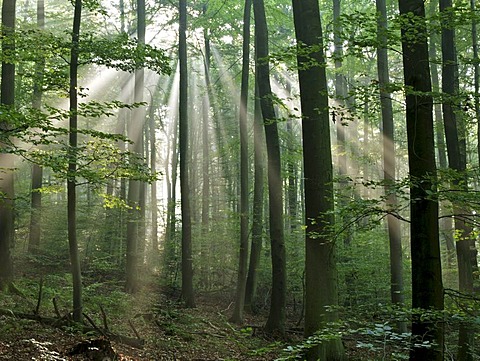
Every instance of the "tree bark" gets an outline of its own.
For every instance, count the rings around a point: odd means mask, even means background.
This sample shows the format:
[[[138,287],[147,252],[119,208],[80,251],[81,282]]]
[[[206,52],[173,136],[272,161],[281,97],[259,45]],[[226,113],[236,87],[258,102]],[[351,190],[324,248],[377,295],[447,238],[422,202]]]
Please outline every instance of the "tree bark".
[[[81,275],[81,270],[77,236],[76,209],[76,172],[77,168],[78,122],[77,109],[78,111],[78,96],[77,92],[78,86],[78,73],[79,41],[81,20],[82,6],[82,0],[76,0],[74,14],[72,36],[72,43],[70,61],[70,81],[69,92],[70,104],[69,135],[69,157],[67,187],[67,208],[68,236],[69,250],[73,283],[73,317],[76,322],[81,323],[83,318],[82,282]]]
[[[155,266],[157,265],[158,247],[158,212],[157,189],[157,182],[154,180],[151,185],[151,221],[152,245],[153,259]],[[151,101],[149,112],[149,119],[150,125],[149,129],[150,145],[150,166],[152,174],[156,173],[157,152],[156,139],[156,129],[155,114],[154,97],[152,94]]]
[[[188,145],[188,85],[187,62],[186,28],[187,24],[187,13],[186,0],[179,0],[179,62],[180,70],[179,99],[179,138],[180,172],[181,206],[182,228],[182,298],[186,307],[190,308],[195,307],[195,303],[193,282],[192,236],[189,180],[188,168],[190,153]]]
[[[249,177],[248,138],[247,117],[249,72],[250,56],[250,21],[252,0],[245,0],[244,14],[243,19],[243,47],[242,66],[241,87],[239,117],[240,149],[240,240],[239,261],[235,305],[231,321],[237,323],[243,323],[243,316],[246,287],[246,281],[248,269],[248,254],[249,198]]]
[[[42,197],[40,190],[42,186],[43,168],[36,164],[32,164],[31,197],[31,209],[29,235],[28,250],[31,254],[37,251],[40,244],[41,236],[41,203]],[[45,61],[43,58],[36,62],[35,67],[35,74],[33,88],[33,92],[32,107],[39,110],[41,106],[43,91],[43,84]],[[45,23],[45,11],[44,0],[37,0],[37,26],[39,30],[43,30]]]
[[[338,321],[338,313],[334,307],[338,306],[337,273],[335,256],[334,229],[333,169],[330,138],[328,97],[323,46],[323,39],[318,0],[293,0],[293,10],[298,53],[297,57],[302,115],[303,160],[305,180],[305,218],[306,230],[305,241],[306,245],[305,274],[305,326],[304,335],[308,337],[328,326],[328,323]],[[340,338],[329,340],[311,348],[307,354],[307,360],[345,360],[345,352]],[[329,306],[333,310],[326,310]],[[308,56],[303,55],[306,51]]]
[[[258,273],[260,262],[263,238],[263,230],[264,214],[263,210],[264,204],[265,160],[265,136],[263,128],[260,101],[258,94],[258,87],[256,83],[255,90],[254,123],[254,187],[252,221],[252,225],[251,248],[248,272],[246,286],[245,305],[245,309],[249,311],[254,311],[254,301],[256,296]]]
[[[395,211],[397,204],[397,200],[395,190],[396,174],[395,176],[396,166],[394,127],[392,101],[388,87],[390,82],[387,46],[387,13],[385,0],[376,0],[377,17],[377,38],[378,42],[377,53],[377,68],[379,84],[382,121],[383,155],[383,161],[386,201],[387,208]],[[391,302],[399,306],[404,305],[403,272],[403,256],[402,251],[400,222],[398,218],[391,214],[387,214],[387,220],[390,250]],[[397,323],[399,333],[403,333],[407,332],[405,321]]]
[[[479,166],[480,166],[480,96],[479,92],[480,86],[480,60],[478,52],[477,18],[476,17],[472,17],[471,33],[472,39],[473,58],[474,70],[474,104],[475,112],[477,123],[477,154]],[[472,13],[476,13],[476,0],[470,0],[470,6]]]
[[[4,152],[0,152],[0,193],[2,196],[0,199],[0,290],[7,288],[13,279],[13,264],[11,252],[14,242],[14,166],[14,160],[13,155]],[[15,29],[16,16],[15,18],[16,0],[4,0],[2,6],[2,34],[4,38],[2,42],[2,52],[6,53],[14,51],[15,44],[13,37]],[[13,108],[15,103],[15,64],[3,61],[1,67],[1,79],[0,100],[1,106]],[[4,122],[0,122],[0,131],[8,130],[9,126]],[[4,148],[4,144],[0,143],[0,150]]]
[[[267,332],[285,334],[286,279],[286,261],[284,237],[282,187],[281,170],[280,148],[276,116],[272,99],[268,55],[269,57],[268,32],[263,0],[253,0],[255,27],[255,60],[261,106],[265,130],[268,165],[269,221],[272,258],[272,292],[269,316],[265,328]]]
[[[130,208],[128,212],[126,246],[126,283],[125,288],[128,293],[135,293],[138,289],[138,278],[141,244],[144,240],[140,240],[140,223],[145,219],[142,216],[141,207],[144,206],[144,184],[138,180],[130,179],[128,189],[128,203]],[[133,141],[132,150],[138,157],[143,157],[143,146],[144,110],[142,106],[133,110],[132,118],[129,125],[129,138]],[[137,46],[142,47],[145,43],[145,0],[137,0]],[[142,102],[144,89],[144,69],[142,68],[135,71],[134,102]]]
[[[465,135],[460,124],[464,120],[457,118],[459,104],[458,103],[459,88],[458,69],[455,42],[455,30],[450,21],[452,20],[448,14],[442,24],[442,106],[449,168],[456,172],[455,178],[452,182],[452,187],[468,192],[468,180],[466,174],[466,155],[462,145],[462,139]],[[473,293],[474,267],[476,263],[476,252],[472,258],[472,250],[475,250],[475,240],[472,236],[472,227],[459,216],[455,216],[454,223],[457,237],[456,242],[456,248],[459,283],[459,291],[466,293]],[[474,344],[474,331],[465,325],[460,325],[457,356],[459,360],[470,361],[474,359],[469,347]],[[452,0],[439,0],[440,13],[447,14],[452,10]],[[453,201],[454,214],[464,214],[469,212],[463,204]]]
[[[412,280],[412,307],[422,313],[428,310],[441,312],[444,307],[438,224],[438,204],[435,198],[436,188],[436,173],[433,122],[433,100],[431,94],[431,86],[427,40],[425,26],[425,12],[423,0],[399,0],[400,15],[408,17],[409,21],[402,29],[402,41],[404,76],[406,91],[406,111],[409,169],[411,179],[410,200]],[[412,345],[410,353],[410,360],[443,360],[443,324],[441,319],[424,318],[419,314],[414,314],[412,321]],[[423,341],[434,344],[431,348],[421,347]],[[413,42],[410,31],[415,31],[416,35]],[[440,314],[435,316],[441,318]]]

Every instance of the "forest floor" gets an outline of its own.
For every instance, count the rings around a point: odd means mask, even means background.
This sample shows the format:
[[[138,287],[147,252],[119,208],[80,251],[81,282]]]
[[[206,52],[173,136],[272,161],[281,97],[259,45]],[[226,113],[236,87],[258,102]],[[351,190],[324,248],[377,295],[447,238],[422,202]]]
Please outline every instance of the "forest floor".
[[[71,279],[64,266],[63,271],[54,273],[46,268],[29,265],[17,267],[21,272],[16,278],[14,289],[9,292],[0,292],[0,360],[24,361],[29,360],[57,361],[61,360],[128,361],[160,361],[164,360],[207,361],[271,361],[294,355],[284,350],[302,343],[302,329],[297,326],[299,310],[288,312],[287,331],[285,338],[273,338],[264,333],[263,329],[267,316],[267,305],[257,314],[246,313],[243,326],[228,322],[233,310],[233,290],[200,293],[196,295],[196,308],[185,309],[179,301],[180,290],[159,285],[159,277],[145,277],[145,283],[135,295],[128,295],[121,291],[123,287],[117,274],[84,271],[84,302],[85,322],[90,328],[89,332],[81,331],[70,322],[65,322],[70,314]],[[374,360],[373,354],[358,348],[356,340],[344,340],[349,360]],[[143,340],[143,348],[129,346],[124,342],[120,342],[111,334],[123,336],[134,341]]]
[[[0,360],[12,360],[16,361],[31,360],[129,360],[133,361],[154,360],[249,360],[254,361],[278,359],[288,341],[300,340],[300,332],[293,332],[288,340],[278,341],[266,336],[262,331],[266,315],[246,315],[244,324],[240,326],[227,322],[233,310],[233,305],[226,294],[218,293],[198,294],[196,299],[197,307],[192,309],[183,308],[178,301],[178,290],[161,287],[150,281],[136,296],[129,296],[124,314],[116,314],[105,311],[108,327],[111,332],[135,339],[137,334],[144,342],[143,348],[133,348],[121,342],[107,340],[94,330],[86,334],[78,332],[74,326],[55,327],[35,320],[27,319],[17,315],[34,315],[36,299],[26,300],[27,295],[14,292],[8,295],[0,294]],[[85,312],[100,331],[105,327],[101,313],[96,314]],[[55,315],[51,300],[42,300],[42,304],[51,304],[41,309],[51,308],[51,312],[38,312],[43,317],[51,319]],[[114,296],[105,294],[105,302],[115,302]],[[97,293],[108,292],[108,287],[99,287]],[[30,298],[35,298],[34,294],[30,293]]]

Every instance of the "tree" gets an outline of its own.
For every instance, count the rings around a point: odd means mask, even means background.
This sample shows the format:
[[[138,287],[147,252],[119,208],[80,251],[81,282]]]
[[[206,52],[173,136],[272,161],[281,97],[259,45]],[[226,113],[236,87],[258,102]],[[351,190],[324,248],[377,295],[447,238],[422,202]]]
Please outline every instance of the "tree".
[[[28,243],[29,252],[34,252],[37,250],[40,243],[41,235],[41,197],[40,189],[42,186],[43,171],[42,167],[37,164],[32,164],[31,205],[31,213],[29,239],[29,245]],[[35,75],[33,87],[33,92],[32,107],[36,109],[40,109],[42,100],[43,90],[43,78],[45,63],[44,57],[42,58],[35,63]],[[44,30],[45,20],[45,11],[44,0],[37,0],[37,26],[40,30]]]
[[[191,219],[190,192],[188,168],[189,160],[188,133],[188,89],[187,56],[186,31],[187,21],[187,11],[186,0],[179,0],[179,66],[180,70],[179,101],[179,139],[180,173],[181,205],[182,227],[182,297],[186,307],[195,307],[195,302],[193,284],[192,234]]]
[[[138,180],[130,178],[128,195],[129,215],[127,223],[126,246],[126,291],[132,293],[138,291],[138,275],[140,243],[144,241],[140,239],[139,225],[142,221],[142,214],[141,207],[145,205],[141,201],[144,196],[144,184]],[[129,137],[134,142],[132,152],[138,155],[143,155],[143,143],[144,111],[143,107],[134,109],[132,118],[129,127]],[[145,0],[137,0],[137,34],[138,38],[137,43],[140,49],[145,46],[145,32],[146,28],[145,21]],[[144,71],[141,67],[140,69],[135,70],[134,102],[142,102],[144,89]]]
[[[388,56],[387,51],[387,13],[385,0],[376,0],[376,7],[378,15],[377,24],[377,37],[378,41],[377,54],[377,65],[382,121],[383,159],[384,176],[387,205],[389,209],[397,209],[397,201],[394,186],[396,179],[396,159],[394,129],[392,99],[388,89],[390,81]],[[398,218],[391,214],[387,214],[387,218],[388,232],[390,244],[390,261],[391,291],[391,300],[393,304],[400,305],[404,304],[403,277],[403,263],[400,222]],[[405,322],[398,322],[400,332],[407,332]]]
[[[263,232],[264,189],[265,175],[265,137],[263,128],[260,101],[258,94],[258,87],[255,80],[255,95],[254,118],[254,180],[253,201],[252,224],[251,247],[248,272],[247,277],[245,299],[245,309],[253,311],[253,302],[255,298],[257,289],[258,270],[260,262],[260,257],[262,248]]]
[[[268,58],[269,54],[268,33],[264,4],[263,0],[253,0],[255,27],[255,52],[256,74],[258,83],[260,100],[266,139],[268,170],[268,186],[270,239],[272,256],[272,292],[269,316],[265,327],[268,332],[284,334],[285,330],[286,280],[286,263],[283,218],[283,201],[281,196],[282,192],[281,165],[279,140],[276,115],[274,110],[270,80],[269,63]]]
[[[152,226],[151,224],[152,238],[152,255],[156,265],[157,261],[158,251],[158,212],[157,189],[157,182],[154,180],[151,185],[151,208],[152,206],[151,218]],[[150,140],[150,165],[152,173],[155,174],[156,172],[157,152],[156,133],[155,110],[154,101],[154,96],[152,93],[151,99],[151,103],[149,109],[149,118],[150,124],[149,128],[150,132],[149,134]]]
[[[202,184],[202,234],[205,236],[209,229],[210,207],[210,171],[209,167],[210,157],[209,126],[210,101],[209,100],[209,89],[210,82],[209,78],[211,53],[209,33],[209,28],[204,28],[204,47],[205,51],[204,56],[204,65],[206,90],[202,100],[202,171],[203,175]],[[207,6],[205,3],[202,11],[206,14]]]
[[[480,99],[479,95],[480,85],[480,60],[478,52],[478,46],[477,23],[477,17],[472,17],[471,31],[472,41],[473,58],[474,72],[474,103],[475,113],[477,120],[477,152],[478,162],[480,166]],[[476,0],[470,0],[470,8],[473,14],[476,10]]]
[[[306,225],[305,244],[305,323],[304,336],[312,336],[331,322],[338,321],[338,313],[334,307],[338,305],[337,284],[337,275],[335,255],[334,228],[333,172],[329,125],[328,95],[323,50],[323,40],[318,3],[316,0],[292,0],[297,46],[297,56],[302,116],[303,157],[305,181],[305,221]],[[322,342],[308,351],[307,360],[345,360],[343,345],[340,339],[331,339]],[[329,306],[333,310],[326,310]]]
[[[82,322],[83,316],[82,284],[81,275],[81,270],[77,236],[76,203],[76,178],[77,164],[78,126],[78,78],[80,30],[82,9],[82,0],[75,0],[70,59],[70,72],[69,95],[70,104],[69,129],[69,142],[67,192],[67,214],[69,251],[73,284],[73,317],[76,322]]]
[[[442,20],[442,107],[449,167],[456,172],[455,178],[452,182],[453,188],[468,192],[468,180],[466,174],[467,162],[465,148],[465,132],[461,117],[457,116],[459,90],[458,66],[455,43],[455,30],[451,16],[453,8],[451,0],[439,0],[441,14],[443,14]],[[472,227],[462,216],[468,213],[455,199],[453,203],[455,232],[457,237],[456,244],[459,284],[459,291],[466,293],[473,293],[474,273],[476,262],[475,240],[472,236]],[[458,359],[468,361],[473,360],[473,356],[469,351],[469,347],[473,344],[474,334],[467,326],[461,325],[459,332],[459,343]]]
[[[439,241],[438,218],[438,204],[435,198],[436,186],[436,173],[433,124],[433,101],[431,93],[431,87],[427,40],[426,35],[424,4],[422,0],[399,0],[400,15],[403,16],[402,33],[403,67],[406,92],[406,115],[409,167],[411,183],[410,190],[410,198],[412,281],[412,306],[416,311],[412,320],[412,331],[413,341],[409,360],[443,360],[443,332],[441,324],[433,317],[422,317],[422,313],[429,311],[443,311],[444,302]],[[418,340],[429,343],[432,347],[425,347]]]
[[[0,290],[3,290],[9,286],[13,278],[13,263],[11,253],[14,240],[14,162],[13,155],[8,153],[7,149],[0,141]],[[0,106],[8,108],[13,108],[15,104],[15,65],[13,57],[15,46],[14,40],[16,0],[4,0],[2,6],[2,54],[7,55],[2,62],[1,70]],[[5,132],[9,130],[10,126],[7,118],[0,120],[0,131]]]
[[[238,273],[234,312],[231,318],[232,322],[239,323],[243,322],[243,314],[248,266],[248,251],[249,201],[249,177],[248,140],[247,117],[248,93],[249,68],[250,60],[250,30],[251,0],[246,0],[245,5],[243,21],[243,46],[241,87],[239,117],[240,139],[240,245]]]

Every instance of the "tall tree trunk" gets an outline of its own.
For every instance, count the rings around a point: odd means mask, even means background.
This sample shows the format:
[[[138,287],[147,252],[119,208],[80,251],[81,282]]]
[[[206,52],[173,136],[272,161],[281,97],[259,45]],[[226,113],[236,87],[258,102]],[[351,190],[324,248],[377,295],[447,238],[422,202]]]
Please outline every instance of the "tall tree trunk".
[[[203,173],[202,188],[202,231],[205,236],[209,229],[210,209],[210,172],[209,167],[210,157],[209,124],[210,104],[208,87],[210,86],[210,82],[209,78],[211,53],[210,46],[210,40],[207,28],[204,32],[205,52],[204,67],[207,90],[206,88],[202,101],[202,115],[203,119],[202,126],[202,169]],[[205,3],[204,8],[204,12],[206,14],[207,6]]]
[[[289,118],[286,122],[287,142],[287,152],[288,152],[286,164],[288,178],[287,181],[288,217],[290,236],[294,239],[298,223],[297,215],[298,211],[298,201],[297,197],[298,189],[298,163],[296,158],[297,150],[295,148],[297,135],[293,128],[293,119]],[[286,89],[288,97],[291,97],[291,84],[288,79]]]
[[[286,262],[283,219],[283,209],[280,148],[276,116],[272,99],[268,55],[269,57],[268,32],[263,0],[253,0],[255,27],[255,58],[260,100],[265,130],[267,151],[268,166],[269,214],[270,237],[272,257],[272,292],[269,316],[265,327],[267,332],[284,334],[285,328],[286,284]]]
[[[151,227],[152,247],[154,266],[157,266],[157,262],[158,248],[158,212],[157,189],[157,182],[154,180],[151,185],[151,223],[152,221]],[[157,169],[156,166],[157,159],[156,132],[155,111],[154,100],[154,95],[152,94],[150,107],[149,110],[150,131],[149,135],[150,139],[150,166],[152,174],[155,174]]]
[[[442,26],[442,90],[443,94],[442,106],[449,167],[456,172],[455,178],[452,183],[453,188],[468,191],[468,180],[466,174],[466,155],[461,143],[464,136],[463,128],[459,123],[463,121],[457,117],[457,112],[455,108],[459,106],[458,102],[459,84],[455,43],[455,30],[452,23],[452,19],[447,15]],[[466,293],[473,293],[474,265],[473,261],[476,257],[472,257],[471,250],[475,248],[475,241],[472,237],[472,227],[460,216],[468,212],[461,204],[453,202],[455,231],[458,237],[456,241],[457,260],[459,283],[459,291]],[[473,361],[473,356],[470,350],[474,340],[474,334],[472,329],[465,325],[460,325],[458,345],[458,359],[464,361]],[[448,15],[452,9],[452,0],[439,0],[440,12]]]
[[[406,91],[406,113],[409,165],[410,176],[412,183],[410,189],[412,284],[412,305],[413,309],[442,311],[444,307],[438,224],[438,202],[432,198],[436,191],[436,173],[433,124],[431,87],[427,40],[425,28],[425,12],[423,0],[399,0],[400,14],[411,20],[402,29],[402,41],[404,76]],[[419,314],[414,314],[412,321],[412,347],[410,353],[410,360],[443,360],[443,322],[438,322],[430,317],[424,318]],[[419,340],[435,344],[431,348],[424,347]],[[411,31],[415,31],[415,41],[411,41]]]
[[[395,211],[397,205],[397,201],[395,192],[396,170],[395,146],[393,112],[391,95],[388,89],[390,81],[389,74],[387,47],[387,13],[385,0],[376,0],[376,7],[378,15],[377,24],[377,37],[379,46],[377,48],[377,68],[379,84],[382,119],[383,157],[383,161],[386,201],[387,208]],[[387,220],[390,248],[390,258],[391,300],[393,304],[399,305],[403,305],[404,301],[403,276],[403,268],[400,220],[391,214],[387,214]],[[405,322],[398,322],[398,328],[399,332],[403,333],[407,331]]]
[[[142,205],[141,199],[144,186],[141,181],[130,179],[128,189],[128,203],[130,207],[128,212],[126,248],[126,291],[130,293],[135,293],[138,289],[138,275],[140,243],[139,230],[142,220],[140,208]],[[135,108],[129,126],[128,136],[133,142],[132,151],[139,157],[143,157],[143,140],[144,112],[144,108]],[[145,43],[145,0],[137,0],[137,46],[142,47]],[[144,89],[144,69],[135,70],[134,102],[142,102]]]
[[[475,112],[477,123],[477,154],[479,166],[480,166],[480,96],[479,92],[480,86],[480,60],[478,52],[478,46],[477,23],[477,17],[472,17],[471,33],[472,39],[473,58],[474,70],[474,104]],[[476,0],[470,0],[470,5],[472,13],[476,13]]]
[[[443,124],[442,107],[440,102],[435,102],[434,106],[435,122],[435,137],[438,156],[438,164],[440,169],[446,169],[448,166],[447,161],[445,139],[445,133]],[[439,219],[439,226],[440,238],[445,240],[445,243],[447,251],[447,264],[449,268],[453,263],[453,258],[455,254],[455,245],[453,237],[453,222],[451,217],[445,217]],[[430,36],[429,47],[429,53],[431,74],[432,90],[434,94],[439,94],[440,90],[438,69],[437,60],[437,47],[438,37],[436,33],[432,33]],[[429,14],[433,16],[436,12],[436,2],[432,1],[429,6]]]
[[[334,50],[333,54],[335,69],[335,97],[340,109],[338,113],[334,115],[336,127],[337,144],[336,145],[338,174],[339,178],[339,185],[340,191],[347,188],[346,178],[347,174],[346,136],[346,125],[343,119],[346,111],[344,107],[347,96],[347,84],[345,76],[341,72],[343,61],[343,41],[341,38],[342,26],[340,21],[341,9],[341,0],[333,0],[334,42]],[[347,230],[343,241],[346,245],[350,245],[352,236],[350,230]],[[346,206],[347,198],[342,195],[339,201],[342,208]],[[348,223],[348,215],[342,222]],[[350,283],[347,279],[347,283]]]
[[[448,166],[447,161],[445,141],[445,133],[443,124],[442,107],[440,102],[435,102],[434,106],[435,122],[435,137],[438,156],[438,164],[440,169],[446,169]],[[447,262],[448,268],[452,266],[455,253],[455,245],[453,237],[453,222],[451,217],[445,217],[439,219],[439,226],[440,238],[445,240],[445,243],[447,251]],[[436,45],[438,41],[438,37],[436,33],[430,34],[429,50],[432,90],[434,94],[439,94],[440,90],[438,69],[437,60],[437,50]],[[429,6],[429,14],[433,16],[436,12],[436,2],[432,1]]]
[[[328,323],[338,321],[338,312],[334,309],[338,305],[337,276],[333,231],[334,227],[333,170],[330,138],[327,87],[323,49],[323,39],[318,0],[293,0],[293,10],[298,53],[297,57],[302,115],[302,128],[305,194],[306,256],[305,263],[305,326],[304,333],[307,338],[326,327]],[[345,360],[345,354],[341,339],[331,339],[311,348],[307,354],[307,360]],[[311,58],[315,60],[315,65],[311,66]],[[307,51],[308,57],[303,55]],[[326,310],[329,306],[333,310]]]
[[[13,263],[11,253],[14,241],[14,160],[13,155],[7,153],[3,153],[4,146],[0,141],[0,193],[2,196],[0,199],[0,290],[7,288],[13,279]],[[2,46],[2,52],[7,52],[14,51],[15,43],[14,41],[16,0],[4,0],[2,6],[2,33],[3,37]],[[1,67],[1,77],[0,102],[3,107],[10,107],[13,109],[15,101],[15,64],[3,61]],[[6,122],[0,120],[0,131],[8,130],[9,126]]]
[[[178,116],[177,112],[174,116],[173,123],[171,126],[169,139],[170,139],[168,152],[171,156],[170,164],[166,164],[166,169],[171,168],[170,173],[167,177],[168,196],[167,205],[165,240],[164,263],[168,271],[169,276],[173,276],[172,283],[176,280],[176,276],[177,262],[175,261],[177,253],[176,236],[176,195],[177,181],[178,159]]]
[[[248,233],[249,219],[248,215],[249,211],[249,181],[248,136],[247,119],[248,93],[250,54],[250,21],[252,0],[245,0],[245,4],[243,20],[243,49],[242,66],[241,87],[239,117],[240,149],[240,240],[239,261],[235,305],[231,321],[237,323],[242,323],[246,288],[246,281],[248,269]]]
[[[182,297],[186,307],[195,307],[195,303],[193,282],[192,235],[190,197],[188,167],[190,154],[188,144],[188,85],[187,62],[186,28],[187,24],[187,13],[186,0],[179,0],[179,62],[180,66],[179,103],[179,138],[180,172],[181,205],[182,227]]]
[[[80,259],[78,247],[76,216],[76,181],[77,159],[77,147],[78,141],[77,137],[78,121],[77,111],[78,107],[78,96],[77,92],[78,86],[78,70],[79,42],[82,6],[82,0],[76,0],[74,14],[72,36],[72,43],[70,61],[70,83],[69,90],[70,104],[69,135],[69,157],[67,187],[67,210],[68,232],[69,251],[73,283],[73,317],[76,322],[82,322],[83,316],[82,285]]]
[[[200,239],[201,243],[200,246],[202,261],[199,267],[200,278],[206,290],[210,288],[210,260],[209,251],[211,244],[208,234],[210,225],[210,218],[211,196],[214,190],[211,189],[210,172],[214,170],[210,168],[210,137],[209,133],[210,123],[210,68],[211,54],[209,29],[205,28],[203,33],[204,37],[204,68],[205,88],[202,100],[202,175],[203,173],[201,201],[202,202],[201,219],[201,232],[202,236]],[[207,17],[207,4],[203,4],[203,15]]]
[[[41,234],[41,202],[42,196],[40,192],[42,185],[43,171],[42,167],[36,164],[32,164],[31,199],[31,210],[28,249],[30,253],[37,251],[40,244]],[[43,84],[45,61],[43,58],[36,62],[35,67],[35,72],[33,88],[33,92],[32,107],[39,110],[41,106],[43,91]],[[45,23],[45,11],[44,0],[37,0],[37,28],[43,31]]]
[[[264,204],[265,158],[265,138],[262,119],[260,100],[258,94],[258,86],[256,83],[255,89],[254,124],[254,178],[252,226],[251,247],[249,266],[246,285],[245,304],[245,309],[249,311],[253,311],[253,303],[256,296],[258,273],[258,269],[260,264],[263,236],[263,230],[264,214],[263,210]]]

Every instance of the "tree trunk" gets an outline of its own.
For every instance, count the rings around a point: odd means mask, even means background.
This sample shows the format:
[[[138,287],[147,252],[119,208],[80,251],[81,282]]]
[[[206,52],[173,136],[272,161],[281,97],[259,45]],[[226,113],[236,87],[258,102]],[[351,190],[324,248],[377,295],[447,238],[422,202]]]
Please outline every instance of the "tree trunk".
[[[460,124],[462,120],[457,117],[457,112],[455,108],[459,106],[457,97],[459,84],[455,43],[455,30],[448,15],[442,26],[442,90],[443,94],[442,106],[449,167],[456,172],[455,178],[452,183],[453,188],[468,192],[468,180],[466,176],[466,155],[461,144],[464,133]],[[455,231],[457,235],[456,244],[458,273],[459,279],[459,291],[466,293],[473,293],[474,266],[472,252],[475,247],[475,241],[472,237],[472,227],[464,220],[460,214],[468,213],[464,206],[453,201]],[[474,336],[473,330],[465,325],[460,325],[458,345],[458,359],[464,361],[473,361],[473,356],[469,350],[471,345],[473,346]],[[439,0],[440,12],[447,15],[452,9],[452,0]]]
[[[31,199],[31,210],[29,236],[28,250],[31,254],[37,251],[40,244],[41,234],[41,202],[42,196],[39,190],[42,186],[43,171],[42,167],[36,164],[32,164]],[[32,107],[39,110],[41,106],[43,91],[42,91],[44,74],[45,61],[42,57],[35,65],[35,72],[33,88],[33,92]],[[37,0],[37,28],[43,31],[45,22],[45,13],[44,0]]]
[[[395,211],[397,207],[397,201],[395,191],[396,174],[395,176],[396,166],[394,130],[393,112],[391,95],[388,89],[390,81],[387,48],[387,13],[385,0],[376,0],[376,7],[378,15],[377,24],[377,37],[379,46],[377,48],[377,66],[380,94],[381,111],[382,115],[383,161],[386,201],[387,208]],[[403,273],[401,234],[400,221],[393,215],[388,213],[387,220],[390,249],[391,300],[393,304],[400,306],[404,304]],[[407,333],[406,322],[397,322],[399,333]]]
[[[202,103],[202,115],[203,119],[202,126],[202,169],[203,173],[202,190],[202,230],[204,237],[209,230],[210,208],[210,176],[209,172],[210,152],[209,129],[209,120],[210,108],[209,93],[208,89],[210,85],[209,77],[210,69],[210,57],[211,59],[210,42],[208,29],[204,29],[205,52],[204,67],[206,83],[206,88]],[[204,14],[206,11],[208,5],[204,5]]]
[[[151,228],[152,256],[154,262],[154,266],[157,266],[158,257],[157,259],[159,249],[158,248],[158,212],[157,189],[157,182],[154,180],[151,185]],[[156,167],[157,158],[156,135],[155,109],[154,102],[154,97],[152,94],[151,101],[149,112],[149,116],[150,126],[149,130],[150,144],[150,166],[152,174],[155,174],[157,170]]]
[[[250,258],[246,285],[245,306],[245,310],[254,311],[253,303],[256,296],[258,273],[260,262],[263,238],[263,230],[264,214],[263,210],[264,204],[265,158],[265,137],[263,128],[260,102],[258,94],[258,87],[256,83],[255,90],[254,130],[254,186],[252,224],[252,234]]]
[[[77,157],[77,129],[78,118],[77,114],[78,104],[78,96],[77,92],[78,86],[78,70],[79,42],[81,18],[82,6],[82,0],[76,0],[74,14],[72,36],[72,44],[70,62],[70,83],[69,90],[70,104],[69,135],[69,157],[67,187],[67,211],[69,251],[73,283],[73,317],[76,322],[82,322],[83,316],[82,285],[80,259],[78,247],[76,217],[76,179]]]
[[[14,242],[14,167],[14,160],[13,155],[6,153],[0,152],[0,194],[2,194],[0,201],[0,290],[7,288],[13,279],[13,263],[11,253]],[[4,38],[2,42],[2,52],[13,51],[15,47],[13,38],[15,29],[15,18],[16,0],[4,0],[2,6],[2,34]],[[2,106],[13,108],[15,99],[15,64],[12,63],[2,62],[1,69],[1,87],[0,102]],[[8,130],[8,124],[0,121],[0,131]],[[0,150],[5,147],[0,143]],[[4,41],[6,37],[11,41]]]
[[[127,228],[126,251],[126,284],[125,288],[128,293],[135,293],[138,289],[138,274],[140,247],[140,230],[140,224],[142,221],[142,211],[138,208],[142,207],[142,196],[144,184],[137,180],[130,179],[128,189],[128,203],[130,207],[128,213]],[[143,157],[143,140],[144,112],[144,108],[134,108],[129,127],[128,135],[131,141],[133,141],[132,150],[138,157]],[[137,46],[142,47],[145,43],[145,0],[137,0]],[[142,102],[144,89],[144,69],[135,70],[134,102]]]
[[[438,164],[440,169],[445,169],[448,167],[446,155],[445,136],[444,128],[443,124],[442,107],[440,102],[435,102],[434,106],[435,122],[435,137],[438,156]],[[453,263],[453,258],[455,254],[455,245],[453,237],[453,222],[451,217],[446,217],[444,218],[440,218],[439,225],[440,239],[444,238],[447,251],[447,266],[451,267]],[[429,50],[432,90],[434,94],[439,94],[440,92],[436,45],[438,36],[435,32],[430,35]],[[436,4],[433,0],[429,6],[429,14],[433,16],[436,12]]]
[[[193,286],[193,270],[192,247],[191,212],[188,168],[190,153],[188,145],[188,98],[187,50],[186,37],[187,13],[186,0],[179,0],[179,62],[180,66],[179,103],[179,138],[180,172],[181,205],[182,227],[182,298],[187,308],[195,307],[194,291]]]
[[[287,142],[287,149],[288,153],[287,158],[287,172],[288,176],[287,183],[288,215],[290,237],[293,241],[294,239],[298,223],[297,215],[298,211],[298,201],[297,197],[298,189],[298,172],[296,156],[297,150],[295,148],[297,135],[293,128],[293,120],[289,118],[286,122]],[[287,88],[289,98],[291,95],[291,85],[289,82]]]
[[[399,0],[400,14],[411,19],[402,29],[402,41],[404,76],[406,91],[406,110],[409,168],[412,184],[410,188],[412,284],[412,307],[421,311],[432,310],[441,312],[444,307],[438,224],[438,204],[435,198],[436,186],[436,173],[435,158],[431,88],[428,49],[425,27],[425,12],[423,0]],[[419,314],[414,314],[412,321],[412,347],[410,353],[410,360],[443,360],[443,322],[430,317],[424,318]],[[436,344],[429,348],[421,346],[423,341]],[[413,43],[409,31],[415,31],[416,35]]]
[[[272,257],[272,292],[269,316],[265,327],[267,332],[284,334],[285,328],[286,284],[286,261],[284,237],[282,188],[281,169],[280,149],[276,115],[274,109],[270,81],[269,62],[267,61],[269,54],[267,25],[263,0],[254,0],[255,38],[255,58],[260,100],[265,130],[267,151],[268,166],[269,212],[270,237]]]
[[[297,57],[302,115],[302,127],[305,194],[306,253],[305,268],[305,328],[304,333],[306,337],[312,336],[318,331],[328,327],[328,323],[338,321],[337,273],[333,232],[334,228],[333,170],[330,139],[328,97],[326,92],[327,86],[323,48],[323,38],[318,4],[318,0],[293,0],[293,10],[298,53]],[[329,340],[311,348],[307,354],[307,360],[345,360],[345,352],[340,338]],[[315,65],[309,66],[311,59],[315,59]],[[308,57],[302,54],[308,51]]]
[[[249,181],[248,136],[247,120],[248,90],[250,55],[250,21],[252,0],[245,0],[245,4],[243,22],[243,46],[242,69],[239,120],[240,144],[240,240],[239,261],[235,305],[231,321],[235,323],[242,323],[246,288],[246,281],[248,269],[248,233],[249,219],[248,215],[249,211]]]
[[[474,104],[475,112],[477,123],[477,154],[479,166],[480,166],[480,97],[479,93],[480,83],[480,60],[478,52],[478,46],[477,23],[477,18],[472,16],[472,25],[471,29],[472,43],[473,54],[474,74]],[[472,13],[476,13],[476,0],[470,0],[470,5]]]

